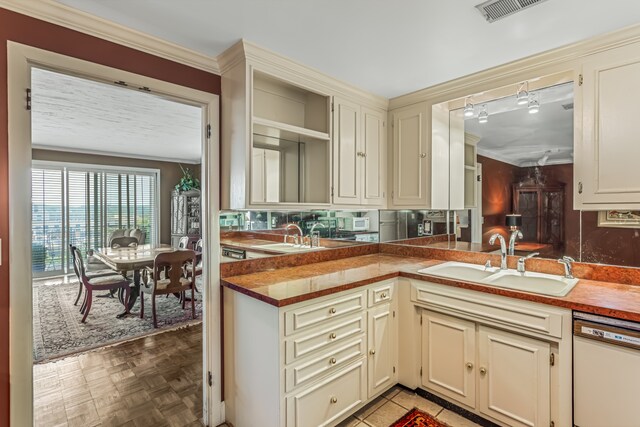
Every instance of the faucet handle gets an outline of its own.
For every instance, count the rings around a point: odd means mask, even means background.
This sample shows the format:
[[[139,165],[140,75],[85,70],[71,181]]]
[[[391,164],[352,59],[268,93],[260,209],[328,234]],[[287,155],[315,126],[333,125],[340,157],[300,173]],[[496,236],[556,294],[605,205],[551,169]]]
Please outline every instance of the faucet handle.
[[[572,262],[570,263],[576,262],[574,261],[576,260],[571,257],[567,256],[563,256],[562,259],[563,261],[568,262]]]
[[[565,278],[569,279],[573,279],[574,278],[572,272],[572,263],[576,261],[572,258],[568,256],[563,256],[562,258],[557,260],[557,262],[563,264],[565,269]]]
[[[491,260],[487,260],[485,264],[484,265],[484,269],[487,270],[492,267],[491,264]]]

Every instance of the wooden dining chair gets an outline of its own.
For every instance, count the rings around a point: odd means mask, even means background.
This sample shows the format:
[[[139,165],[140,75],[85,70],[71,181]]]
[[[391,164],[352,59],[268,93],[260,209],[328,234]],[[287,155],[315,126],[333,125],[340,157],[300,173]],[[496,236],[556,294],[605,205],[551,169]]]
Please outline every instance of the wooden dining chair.
[[[178,246],[179,249],[188,249],[190,239],[188,236],[184,236],[179,239]]]
[[[78,279],[79,285],[78,293],[73,305],[77,305],[82,293],[84,286],[81,276],[77,268],[75,260],[76,256],[76,250],[75,252],[73,244],[69,244],[69,248],[71,256],[72,263],[75,275]],[[85,268],[85,275],[90,281],[95,278],[111,276],[115,275],[114,271],[110,271],[100,270],[95,272],[91,272],[88,268]],[[109,268],[107,266],[103,264],[105,268]]]
[[[81,322],[84,323],[91,309],[93,297],[93,291],[112,290],[122,290],[124,293],[123,304],[125,307],[125,312],[128,312],[128,306],[130,291],[130,287],[129,282],[120,275],[116,274],[101,277],[89,278],[86,273],[81,253],[75,246],[71,246],[71,250],[73,254],[74,269],[79,279],[86,289],[84,301],[81,307],[80,311],[83,315]]]
[[[195,243],[194,248],[196,255],[196,262],[195,266],[190,263],[187,267],[187,277],[190,277],[195,272],[195,277],[202,275],[203,269],[202,255],[203,249],[203,242],[201,238]]]
[[[157,329],[156,296],[174,294],[180,297],[180,301],[184,310],[186,307],[185,291],[191,290],[191,304],[192,318],[195,319],[195,277],[187,277],[187,272],[186,268],[189,263],[195,266],[196,258],[194,250],[176,250],[176,251],[160,253],[155,258],[153,268],[147,268],[142,271],[142,283],[140,287],[141,296],[140,299],[140,318],[144,318],[144,292],[151,295],[153,326]]]
[[[110,248],[115,249],[131,247],[134,248],[138,246],[138,239],[134,237],[116,237],[111,240]]]

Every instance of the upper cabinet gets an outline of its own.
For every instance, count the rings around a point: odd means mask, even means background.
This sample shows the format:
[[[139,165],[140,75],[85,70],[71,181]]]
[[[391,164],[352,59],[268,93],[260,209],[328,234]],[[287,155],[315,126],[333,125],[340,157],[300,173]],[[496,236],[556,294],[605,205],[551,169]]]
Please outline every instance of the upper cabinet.
[[[384,130],[385,122],[385,111],[371,109],[335,96],[333,107],[333,183],[332,192],[334,205],[369,206],[379,207],[384,206],[385,200],[384,181],[386,142]]]
[[[382,166],[384,155],[384,117],[386,113],[387,100],[358,90],[287,59],[242,41],[221,55],[219,61],[222,71],[222,192],[221,209],[262,209],[266,208],[327,209],[334,204],[356,206],[367,205],[384,206],[384,170]],[[331,109],[333,97],[337,99],[332,117]],[[336,123],[338,127],[334,133],[332,128]]]
[[[582,128],[576,125],[575,164],[574,175],[575,180],[574,205],[576,209],[593,210],[618,209],[637,210],[640,206],[640,169],[637,164],[640,157],[640,147],[638,143],[636,122],[640,113],[640,45],[637,43],[611,49],[586,57],[582,64],[582,85],[578,93],[582,98],[581,104],[576,97],[576,119],[581,119]],[[581,118],[579,111],[582,106]]]
[[[393,162],[392,207],[422,209],[449,209],[449,123],[448,110],[432,108],[425,102],[417,104],[395,110],[391,112],[393,127]]]

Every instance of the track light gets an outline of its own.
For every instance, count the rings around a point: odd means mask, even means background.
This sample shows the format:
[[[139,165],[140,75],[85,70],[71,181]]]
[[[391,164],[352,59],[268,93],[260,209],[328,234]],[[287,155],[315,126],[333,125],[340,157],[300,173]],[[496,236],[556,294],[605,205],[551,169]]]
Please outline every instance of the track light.
[[[517,105],[524,105],[528,103],[529,99],[528,82],[523,82],[518,85],[516,95],[516,101]]]
[[[484,105],[482,105],[480,113],[478,115],[478,122],[482,124],[487,123],[488,121],[488,116],[487,107],[485,103]]]
[[[528,109],[530,114],[535,114],[539,112],[540,106],[538,99],[537,93],[531,93],[529,96],[528,105]]]
[[[469,98],[465,98],[464,114],[464,118],[465,117],[469,118],[474,116],[475,112],[474,111],[474,105],[469,100]]]

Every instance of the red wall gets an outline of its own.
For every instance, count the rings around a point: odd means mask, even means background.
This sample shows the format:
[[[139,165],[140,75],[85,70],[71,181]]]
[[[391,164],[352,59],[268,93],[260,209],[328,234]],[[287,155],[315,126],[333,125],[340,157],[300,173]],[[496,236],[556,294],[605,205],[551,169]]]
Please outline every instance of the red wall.
[[[8,159],[7,66],[7,41],[13,41],[73,57],[112,67],[199,90],[219,94],[221,81],[219,76],[93,37],[0,8],[0,236],[4,249],[9,247],[8,193]],[[8,250],[3,250],[0,271],[0,350],[0,419],[0,426],[9,426],[9,273],[8,269],[9,257]]]
[[[491,235],[495,233],[500,233],[506,238],[510,235],[505,224],[505,218],[506,214],[512,213],[512,185],[516,180],[519,167],[487,157],[477,155],[477,161],[482,164],[482,213],[484,217],[484,223],[482,227],[482,242],[487,243]]]

